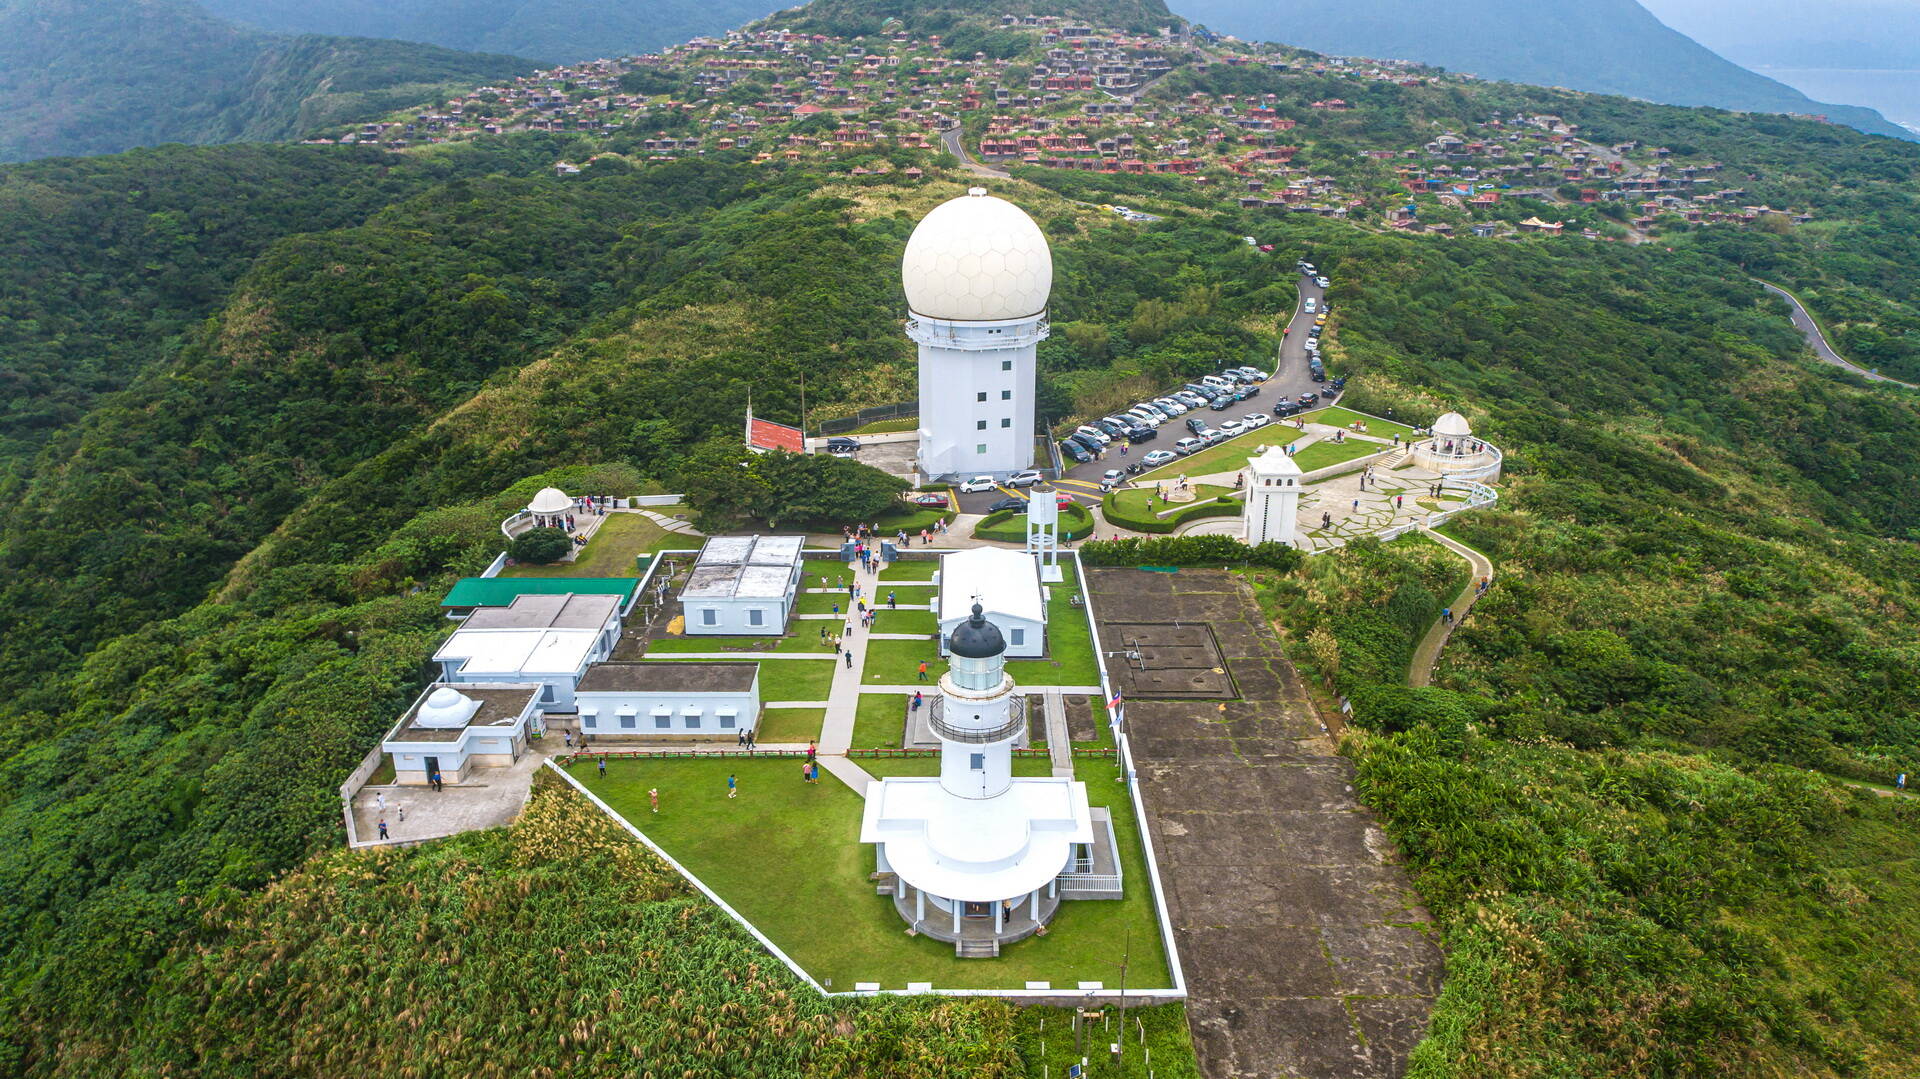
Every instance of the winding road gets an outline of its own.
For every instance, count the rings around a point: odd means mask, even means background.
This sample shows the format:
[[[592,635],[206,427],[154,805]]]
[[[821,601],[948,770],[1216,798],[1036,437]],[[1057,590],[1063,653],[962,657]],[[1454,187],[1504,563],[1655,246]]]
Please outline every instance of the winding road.
[[[1920,389],[1920,385],[1901,381],[1861,367],[1841,357],[1826,338],[1817,323],[1797,297],[1780,287],[1756,278],[1756,282],[1769,292],[1786,300],[1789,305],[1791,321],[1804,337],[1817,358],[1828,364],[1846,369],[1871,381],[1890,383],[1912,389]]]
[[[1001,179],[1011,178],[1009,173],[989,167],[974,159],[964,145],[964,130],[957,125],[941,131],[941,139],[945,149],[957,159],[962,168],[976,175]]]

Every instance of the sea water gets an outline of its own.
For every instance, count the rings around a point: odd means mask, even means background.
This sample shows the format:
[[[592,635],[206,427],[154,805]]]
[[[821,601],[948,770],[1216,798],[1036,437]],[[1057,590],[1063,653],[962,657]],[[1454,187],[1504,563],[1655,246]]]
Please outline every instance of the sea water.
[[[1875,108],[1891,121],[1920,134],[1920,70],[1896,69],[1792,68],[1755,67],[1757,71],[1794,87],[1817,101],[1859,105]]]

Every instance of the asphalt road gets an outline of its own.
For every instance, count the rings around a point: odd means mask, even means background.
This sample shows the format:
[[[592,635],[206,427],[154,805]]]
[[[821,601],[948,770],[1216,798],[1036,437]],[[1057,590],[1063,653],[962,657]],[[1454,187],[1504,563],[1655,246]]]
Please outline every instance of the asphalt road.
[[[993,168],[974,159],[964,144],[964,131],[956,125],[943,131],[940,136],[945,149],[957,159],[962,168],[978,176],[1003,179],[1010,178],[1007,172]]]
[[[990,504],[1010,496],[1024,496],[1032,490],[1066,492],[1078,502],[1091,508],[1100,504],[1100,478],[1105,471],[1138,461],[1139,456],[1155,449],[1170,448],[1178,439],[1189,436],[1184,420],[1197,415],[1215,429],[1224,421],[1257,412],[1274,415],[1273,406],[1277,401],[1311,391],[1321,392],[1324,400],[1329,385],[1311,381],[1304,342],[1314,316],[1304,313],[1304,301],[1310,298],[1324,303],[1324,291],[1307,278],[1296,274],[1291,255],[1270,254],[1272,272],[1293,276],[1300,286],[1300,297],[1283,339],[1271,378],[1260,386],[1260,394],[1218,412],[1205,407],[1169,421],[1158,430],[1156,439],[1131,446],[1126,456],[1120,455],[1117,444],[1110,445],[1102,458],[1085,464],[1072,464],[1060,479],[1023,492],[1006,489],[958,495],[961,513],[984,513]],[[1162,476],[1178,475],[1178,461],[1166,466]],[[1263,432],[1256,430],[1237,437],[1261,440]],[[1162,392],[1178,388],[1178,384],[1164,387]],[[1267,362],[1255,364],[1267,370]]]
[[[1755,279],[1763,288],[1786,301],[1790,307],[1790,317],[1793,324],[1801,333],[1816,356],[1824,362],[1847,370],[1871,381],[1887,382],[1919,390],[1920,386],[1894,379],[1856,365],[1840,356],[1833,348],[1816,323],[1797,298],[1787,291],[1769,283]]]

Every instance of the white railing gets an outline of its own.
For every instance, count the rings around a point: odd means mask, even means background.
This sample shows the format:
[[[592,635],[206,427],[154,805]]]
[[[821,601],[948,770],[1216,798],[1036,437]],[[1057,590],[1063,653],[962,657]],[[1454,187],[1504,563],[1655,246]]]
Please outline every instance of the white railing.
[[[1118,874],[1106,875],[1084,874],[1061,874],[1057,879],[1062,894],[1085,892],[1116,892],[1122,890],[1122,876]]]
[[[1443,489],[1449,488],[1466,491],[1468,496],[1464,505],[1447,510],[1427,514],[1424,527],[1435,528],[1443,525],[1454,517],[1469,510],[1487,507],[1496,504],[1499,492],[1487,485],[1473,480],[1461,480],[1450,477],[1441,484]]]
[[[1479,456],[1481,451],[1492,458],[1489,462],[1466,468],[1454,469],[1449,467],[1444,474],[1451,480],[1482,480],[1499,475],[1503,466],[1503,453],[1496,445],[1482,440],[1478,441],[1483,450],[1467,456]],[[1450,455],[1432,450],[1431,445],[1437,439],[1429,439],[1417,446],[1414,452],[1418,455],[1421,446],[1426,448],[1430,458],[1444,460]]]

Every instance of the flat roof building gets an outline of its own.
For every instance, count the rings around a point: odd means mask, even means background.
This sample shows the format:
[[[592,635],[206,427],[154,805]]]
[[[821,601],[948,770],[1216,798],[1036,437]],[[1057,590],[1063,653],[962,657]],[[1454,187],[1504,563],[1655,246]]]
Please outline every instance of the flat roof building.
[[[950,632],[969,619],[976,601],[1006,636],[1005,655],[1015,658],[1036,658],[1046,654],[1046,605],[1035,556],[1027,553],[1000,548],[979,547],[943,554],[940,561],[938,619],[942,655],[947,654]]]
[[[757,662],[664,662],[602,663],[591,668],[579,681],[574,692],[582,732],[590,737],[683,738],[737,737],[741,732],[755,728],[760,711]]]
[[[481,683],[452,684],[436,683],[424,690],[386,735],[381,749],[392,757],[396,784],[426,786],[437,772],[445,784],[457,784],[472,778],[476,768],[511,765],[525,751],[530,726],[539,707],[541,685],[528,683]]]
[[[612,595],[618,597],[623,609],[629,608],[638,586],[638,578],[614,577],[599,578],[577,577],[469,577],[459,580],[442,600],[441,605],[452,616],[463,616],[477,608],[510,606],[520,595],[578,594],[583,595]]]
[[[466,618],[432,658],[442,666],[442,680],[451,683],[516,682],[538,683],[542,688],[540,705],[548,711],[572,710],[574,685],[589,667],[610,656],[621,635],[620,597],[611,595],[520,595],[505,607],[482,607]]]
[[[804,536],[718,536],[707,539],[680,594],[687,635],[742,635],[765,636],[782,634],[791,615],[802,571]]]

